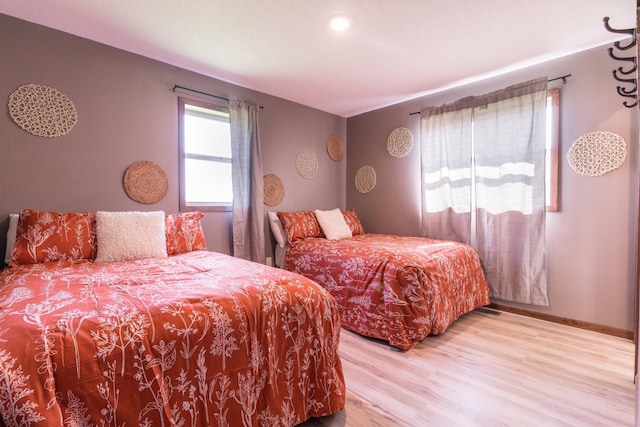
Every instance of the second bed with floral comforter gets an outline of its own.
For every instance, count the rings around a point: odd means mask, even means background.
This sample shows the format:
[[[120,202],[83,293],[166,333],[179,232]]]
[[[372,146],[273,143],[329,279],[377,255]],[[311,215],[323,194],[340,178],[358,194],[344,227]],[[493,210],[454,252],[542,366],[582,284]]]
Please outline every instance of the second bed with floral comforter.
[[[424,238],[377,234],[359,234],[347,239],[331,240],[321,237],[300,239],[289,245],[286,251],[285,264],[286,269],[303,275],[321,284],[332,294],[340,309],[342,326],[359,334],[388,341],[391,346],[405,350],[412,348],[428,335],[442,334],[456,319],[476,308],[490,303],[488,288],[477,252],[470,246],[462,243]]]

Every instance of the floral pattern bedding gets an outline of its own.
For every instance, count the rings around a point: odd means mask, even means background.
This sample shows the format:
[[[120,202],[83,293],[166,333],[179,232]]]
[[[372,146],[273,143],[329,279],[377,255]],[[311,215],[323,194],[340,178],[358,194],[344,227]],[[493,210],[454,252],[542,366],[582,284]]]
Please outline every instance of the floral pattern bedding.
[[[0,274],[0,423],[9,426],[170,426],[292,426],[313,417],[336,413],[345,406],[345,386],[338,352],[340,321],[335,301],[326,290],[300,275],[212,252],[196,251],[164,258],[97,264],[87,260],[33,264],[4,269]]]
[[[285,269],[301,274],[323,285],[333,296],[339,306],[342,326],[359,334],[388,341],[391,346],[405,350],[412,348],[426,336],[441,334],[457,319],[462,315],[490,303],[489,291],[477,252],[471,247],[462,243],[424,238],[377,234],[363,234],[340,240],[331,240],[320,238],[308,238],[296,241],[287,248],[285,259]]]

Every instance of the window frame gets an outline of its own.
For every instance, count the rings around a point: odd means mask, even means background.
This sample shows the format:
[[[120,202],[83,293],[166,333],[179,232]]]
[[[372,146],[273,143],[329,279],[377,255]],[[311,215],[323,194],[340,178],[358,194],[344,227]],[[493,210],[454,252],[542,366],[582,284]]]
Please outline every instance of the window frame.
[[[551,104],[551,136],[550,147],[545,154],[548,157],[549,169],[546,173],[545,179],[548,180],[548,185],[545,182],[545,191],[548,187],[548,195],[545,193],[545,203],[547,212],[558,212],[559,208],[558,203],[558,185],[559,181],[558,168],[559,144],[560,124],[559,118],[560,114],[560,88],[556,88],[547,90],[547,105]]]
[[[229,107],[218,105],[207,102],[184,97],[178,97],[178,107],[179,153],[179,212],[186,212],[196,211],[209,212],[232,212],[232,203],[224,204],[187,204],[186,195],[186,161],[189,155],[185,150],[185,125],[184,121],[185,117],[186,105],[192,105],[197,107],[204,108],[229,114]],[[190,158],[199,158],[202,160],[209,160],[198,155],[194,155]]]

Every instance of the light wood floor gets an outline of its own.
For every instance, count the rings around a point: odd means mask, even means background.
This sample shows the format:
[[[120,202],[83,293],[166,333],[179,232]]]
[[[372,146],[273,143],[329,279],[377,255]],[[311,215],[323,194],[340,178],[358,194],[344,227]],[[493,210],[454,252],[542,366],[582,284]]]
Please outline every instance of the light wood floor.
[[[427,337],[419,346],[406,352],[396,351],[379,341],[367,339],[345,330],[341,334],[340,349],[348,395],[345,409],[334,416],[311,419],[300,427],[445,426],[635,426],[636,388],[633,381],[634,351],[633,341],[504,312],[482,308],[463,316],[442,335]]]

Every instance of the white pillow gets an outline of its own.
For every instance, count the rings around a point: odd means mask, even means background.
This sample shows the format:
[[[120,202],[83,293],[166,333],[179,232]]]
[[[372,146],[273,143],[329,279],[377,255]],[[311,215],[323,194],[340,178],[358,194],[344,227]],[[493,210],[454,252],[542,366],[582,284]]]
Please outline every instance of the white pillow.
[[[114,262],[159,257],[167,257],[165,226],[165,215],[163,211],[147,212],[111,212],[97,211],[96,216],[96,230],[97,248],[96,263]]]
[[[288,242],[287,236],[284,230],[281,222],[276,212],[268,212],[269,223],[273,235],[275,239],[279,246],[285,247]]]
[[[314,211],[317,219],[327,239],[334,240],[350,237],[352,237],[352,231],[346,222],[340,208],[335,208],[337,209],[326,211],[316,210]]]
[[[19,217],[19,214],[9,214],[9,226],[7,234],[7,242],[4,261],[7,265],[11,264],[12,253],[15,246],[17,234],[17,229]]]

